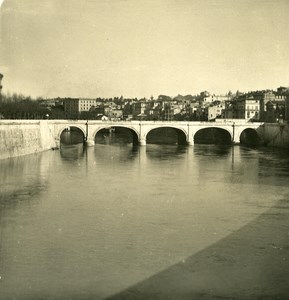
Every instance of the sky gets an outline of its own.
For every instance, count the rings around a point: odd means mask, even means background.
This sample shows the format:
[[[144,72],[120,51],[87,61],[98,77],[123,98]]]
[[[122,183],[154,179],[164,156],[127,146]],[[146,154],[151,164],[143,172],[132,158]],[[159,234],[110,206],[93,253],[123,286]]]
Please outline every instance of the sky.
[[[224,94],[228,92],[268,89],[275,89],[280,86],[289,86],[289,0],[91,0],[2,0],[0,15],[0,71],[4,76],[2,83],[4,93],[19,93],[36,97],[83,97],[87,98],[106,97],[156,97],[161,94],[172,96],[192,94],[197,94],[205,90],[215,94]]]

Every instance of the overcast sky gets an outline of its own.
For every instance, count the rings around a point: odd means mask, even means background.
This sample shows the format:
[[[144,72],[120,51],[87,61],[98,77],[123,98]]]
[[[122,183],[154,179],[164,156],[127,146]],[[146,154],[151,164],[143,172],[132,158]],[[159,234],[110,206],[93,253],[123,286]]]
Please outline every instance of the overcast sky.
[[[133,97],[156,97],[160,94],[174,96],[178,94],[196,94],[204,90],[219,94],[237,90],[244,91],[262,89],[275,89],[281,85],[289,86],[289,0],[77,0],[5,0],[1,7],[1,45],[0,72],[4,74],[2,82],[4,92],[14,92],[32,96],[55,97],[112,97],[116,96]]]

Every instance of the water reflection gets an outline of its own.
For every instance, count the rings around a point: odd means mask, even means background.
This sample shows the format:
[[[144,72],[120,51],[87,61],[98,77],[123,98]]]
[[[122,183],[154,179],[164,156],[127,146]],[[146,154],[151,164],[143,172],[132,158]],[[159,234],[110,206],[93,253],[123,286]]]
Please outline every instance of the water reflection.
[[[208,283],[208,259],[215,259],[220,264],[213,267],[217,278],[220,269],[225,275],[231,264],[231,256],[237,261],[242,260],[244,250],[249,259],[245,260],[247,272],[251,257],[246,245],[254,245],[257,239],[259,244],[254,257],[260,258],[261,247],[268,249],[268,241],[279,236],[276,232],[282,232],[284,247],[288,233],[288,216],[280,218],[281,209],[288,210],[288,191],[289,157],[270,150],[259,150],[236,146],[232,147],[197,145],[190,147],[182,147],[174,145],[148,145],[144,147],[135,147],[131,144],[98,144],[93,147],[83,148],[82,144],[62,146],[60,150],[0,162],[1,197],[0,208],[0,277],[0,292],[3,299],[103,299],[155,275],[157,280],[148,280],[141,288],[142,296],[160,281],[166,289],[171,280],[162,281],[160,276],[172,275],[176,288],[181,288],[184,280],[191,286],[190,276],[183,276],[182,265],[193,270],[200,263],[205,271],[194,278],[198,281],[199,275]],[[264,270],[271,274],[270,268],[277,270],[281,265],[267,267],[267,261],[255,265],[258,274]],[[254,225],[254,220],[266,211],[270,217]],[[272,248],[272,256],[282,259],[285,252]],[[246,224],[253,225],[253,230],[242,230]],[[283,279],[289,277],[284,268]],[[273,206],[279,210],[268,211]]]
[[[194,155],[201,156],[211,156],[218,157],[227,156],[231,154],[232,150],[232,146],[230,145],[215,145],[195,144],[193,150],[194,148]]]
[[[81,159],[83,159],[85,155],[85,147],[82,142],[77,144],[67,145],[63,144],[61,145],[60,150],[60,154],[63,159],[69,161],[73,161]]]
[[[146,146],[146,153],[148,158],[154,160],[169,160],[173,159],[180,158],[187,152],[188,148],[188,147],[181,145],[157,145],[151,144]]]
[[[273,182],[275,186],[281,186],[288,183],[289,171],[289,167],[288,150],[277,150],[271,149],[261,148],[258,153],[259,159],[258,164],[259,162],[258,175],[262,183],[262,184],[271,185]]]
[[[287,172],[289,169],[288,150],[280,149],[279,150],[275,149],[276,150],[264,148],[259,148],[258,150],[259,154],[259,158],[260,166],[267,166],[268,168],[273,167],[278,169],[278,171],[281,171],[283,176],[284,175],[288,173]]]
[[[124,163],[133,160],[138,156],[139,152],[139,148],[138,146],[134,146],[131,144],[119,144],[105,145],[99,144],[94,147],[94,156],[96,160],[102,160],[102,162],[112,162],[112,161],[120,163]]]
[[[44,153],[40,154],[30,155],[23,157],[8,159],[0,161],[0,180],[1,184],[0,199],[0,207],[2,208],[7,205],[16,204],[22,201],[29,201],[35,197],[46,189],[46,177],[48,165],[43,162],[43,157]]]

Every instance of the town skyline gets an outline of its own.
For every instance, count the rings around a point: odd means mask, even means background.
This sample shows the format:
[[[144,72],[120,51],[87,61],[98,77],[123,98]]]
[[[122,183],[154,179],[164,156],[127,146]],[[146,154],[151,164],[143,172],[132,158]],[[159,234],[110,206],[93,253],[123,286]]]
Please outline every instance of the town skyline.
[[[226,94],[229,90],[245,92],[268,89],[289,85],[289,52],[289,39],[288,35],[289,21],[286,15],[289,8],[289,1],[283,0],[227,1],[229,0],[183,1],[155,1],[147,0],[140,3],[134,0],[84,1],[79,5],[78,1],[30,0],[23,2],[12,0],[5,0],[1,7],[1,55],[0,72],[4,74],[3,85],[3,93],[20,93],[34,97],[53,98],[58,97],[82,97],[86,98],[101,97],[109,98],[119,96],[130,98],[147,98],[163,94],[172,96],[194,94],[206,90],[216,94]]]

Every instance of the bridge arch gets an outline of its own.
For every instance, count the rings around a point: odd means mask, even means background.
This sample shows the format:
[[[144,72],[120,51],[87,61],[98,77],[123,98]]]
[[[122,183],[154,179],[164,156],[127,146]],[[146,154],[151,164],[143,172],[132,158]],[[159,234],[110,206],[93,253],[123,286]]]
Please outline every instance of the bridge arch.
[[[76,143],[85,142],[86,136],[86,134],[85,129],[80,126],[74,125],[65,125],[67,126],[62,126],[60,130],[58,132],[56,140],[60,141],[58,142],[60,143],[64,142],[65,137],[64,139],[63,134],[66,132],[71,132],[75,131],[75,129],[81,133],[82,135],[82,141],[80,141],[80,140]]]
[[[240,133],[239,138],[240,144],[246,145],[249,146],[256,146],[260,144],[261,139],[256,129],[250,127],[243,129]]]
[[[199,129],[194,133],[193,137],[194,143],[205,144],[231,144],[233,140],[233,132],[226,128],[218,126],[210,126],[203,128]]]
[[[58,131],[57,138],[60,139],[62,133],[66,130],[71,128],[75,128],[79,129],[83,134],[85,138],[86,134],[85,129],[80,126],[74,125],[65,125],[67,126],[62,126]]]
[[[157,134],[157,130],[163,133],[169,135],[164,138],[159,139],[160,135],[158,138],[161,143],[169,143],[186,144],[188,141],[188,134],[186,130],[182,128],[176,126],[172,126],[166,125],[168,126],[157,126],[153,128],[151,128],[145,133],[143,137],[147,144],[148,143],[154,143],[154,139],[151,134]],[[174,134],[175,132],[175,136],[173,136]]]
[[[115,124],[117,125],[102,126],[93,131],[91,138],[95,141],[97,134],[101,131],[105,129],[120,128],[128,130],[132,135],[132,140],[133,144],[138,144],[140,136],[139,132],[136,129],[129,126],[121,125]]]

